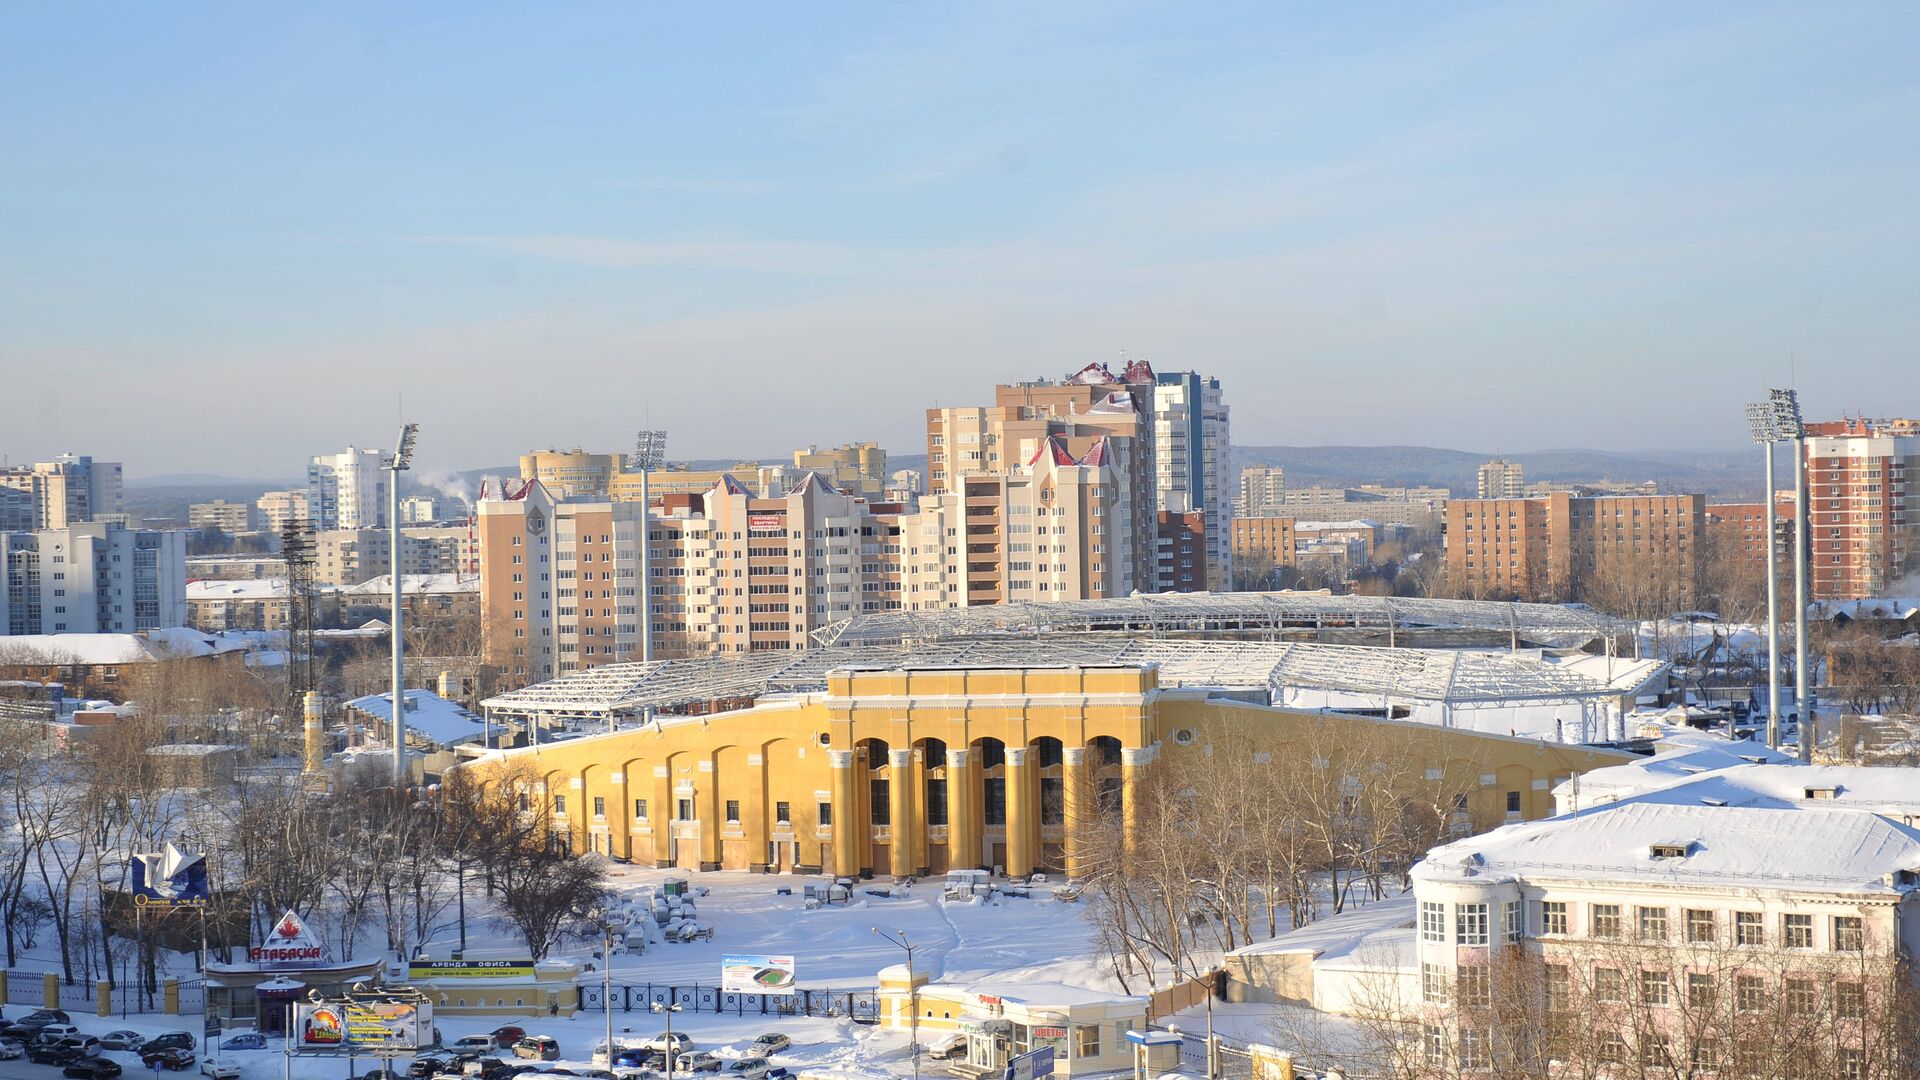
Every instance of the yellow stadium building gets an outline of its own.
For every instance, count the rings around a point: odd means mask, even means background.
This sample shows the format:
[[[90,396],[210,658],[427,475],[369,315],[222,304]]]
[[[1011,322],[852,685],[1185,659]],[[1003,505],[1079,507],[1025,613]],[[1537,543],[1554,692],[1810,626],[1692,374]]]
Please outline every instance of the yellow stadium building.
[[[1478,826],[1551,815],[1553,787],[1573,774],[1633,759],[1623,752],[1373,717],[1292,710],[1256,703],[1263,695],[1214,685],[1174,685],[1158,663],[1060,663],[1035,651],[1034,661],[832,669],[807,689],[765,691],[748,708],[646,719],[637,709],[613,718],[628,725],[598,734],[542,735],[567,708],[560,704],[529,725],[541,744],[489,753],[464,766],[509,789],[529,812],[545,813],[575,849],[658,867],[921,876],[963,867],[999,868],[1016,877],[1043,870],[1078,876],[1086,869],[1085,821],[1129,821],[1144,782],[1169,774],[1202,786],[1229,754],[1275,770],[1276,782],[1290,764],[1338,770],[1344,747],[1387,748],[1412,783],[1429,783]],[[575,711],[567,722],[587,731],[608,718]],[[734,671],[759,661],[728,661]]]

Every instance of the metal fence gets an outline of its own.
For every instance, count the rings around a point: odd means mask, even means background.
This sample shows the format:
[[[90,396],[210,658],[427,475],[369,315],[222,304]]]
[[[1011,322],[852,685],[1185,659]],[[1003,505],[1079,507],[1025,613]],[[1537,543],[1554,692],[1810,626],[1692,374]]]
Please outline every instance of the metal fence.
[[[714,986],[683,986],[615,983],[611,986],[612,1008],[618,1012],[650,1012],[656,1004],[664,1008],[673,1004],[685,1011],[739,1015],[848,1017],[858,1022],[877,1022],[879,1018],[879,998],[876,990],[800,990],[788,995],[730,992]],[[606,987],[596,983],[581,984],[581,1009],[598,1012],[607,1008]]]

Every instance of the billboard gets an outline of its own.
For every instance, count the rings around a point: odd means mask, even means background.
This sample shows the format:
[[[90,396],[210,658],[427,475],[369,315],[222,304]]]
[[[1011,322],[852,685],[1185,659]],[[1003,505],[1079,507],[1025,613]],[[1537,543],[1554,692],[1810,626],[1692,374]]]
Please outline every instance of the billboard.
[[[751,954],[727,954],[722,956],[722,991],[732,993],[757,993],[783,995],[793,995],[796,991],[794,957]]]
[[[296,1048],[302,1050],[349,1049],[363,1052],[411,1052],[432,1042],[432,1004],[424,1001],[370,1000],[344,1000],[340,1001],[295,1001],[293,1030]]]
[[[162,852],[132,854],[129,865],[131,886],[129,891],[136,906],[142,908],[168,909],[201,905],[208,901],[209,885],[204,854],[183,854],[170,841]]]
[[[253,962],[281,966],[302,966],[320,963],[325,957],[324,947],[299,916],[289,909],[270,929],[261,945],[249,949],[249,959]]]
[[[410,980],[441,979],[532,978],[535,974],[535,962],[530,958],[523,959],[487,960],[409,961],[408,976]]]
[[[786,524],[785,511],[771,513],[761,512],[748,514],[748,528],[753,529],[784,529]]]

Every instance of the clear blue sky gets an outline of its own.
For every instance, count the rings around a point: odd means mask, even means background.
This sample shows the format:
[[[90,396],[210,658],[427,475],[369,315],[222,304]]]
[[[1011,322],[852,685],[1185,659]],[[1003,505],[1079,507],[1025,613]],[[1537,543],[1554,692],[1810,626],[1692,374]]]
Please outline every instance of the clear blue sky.
[[[13,4],[0,37],[0,445],[17,459],[69,450],[125,459],[131,473],[295,474],[311,452],[389,441],[402,391],[428,467],[481,467],[549,443],[622,448],[642,422],[673,429],[673,456],[778,455],[798,443],[868,438],[920,450],[923,407],[984,400],[993,381],[1059,373],[1124,352],[1226,379],[1238,442],[1732,448],[1745,442],[1739,405],[1796,370],[1810,414],[1920,412],[1920,228],[1920,7],[1909,3],[1265,4],[807,5]]]

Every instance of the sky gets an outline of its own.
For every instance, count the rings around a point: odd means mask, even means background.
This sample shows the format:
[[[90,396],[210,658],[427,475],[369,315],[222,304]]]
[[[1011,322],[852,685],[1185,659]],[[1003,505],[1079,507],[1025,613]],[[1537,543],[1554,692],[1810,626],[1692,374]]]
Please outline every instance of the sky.
[[[1223,379],[1237,444],[1425,444],[1471,449],[1736,449],[1746,444],[1741,403],[1795,381],[1810,415],[1920,413],[1920,200],[1919,8],[1910,3],[1063,4],[12,4],[0,38],[0,450],[18,462],[70,451],[126,461],[128,475],[298,476],[308,454],[391,442],[401,415],[419,422],[422,468],[498,466],[537,446],[626,449],[636,427],[667,428],[673,458],[779,457],[798,445],[872,439],[901,452],[923,451],[925,407],[989,402],[994,382],[1063,375],[1091,361],[1134,357]]]

